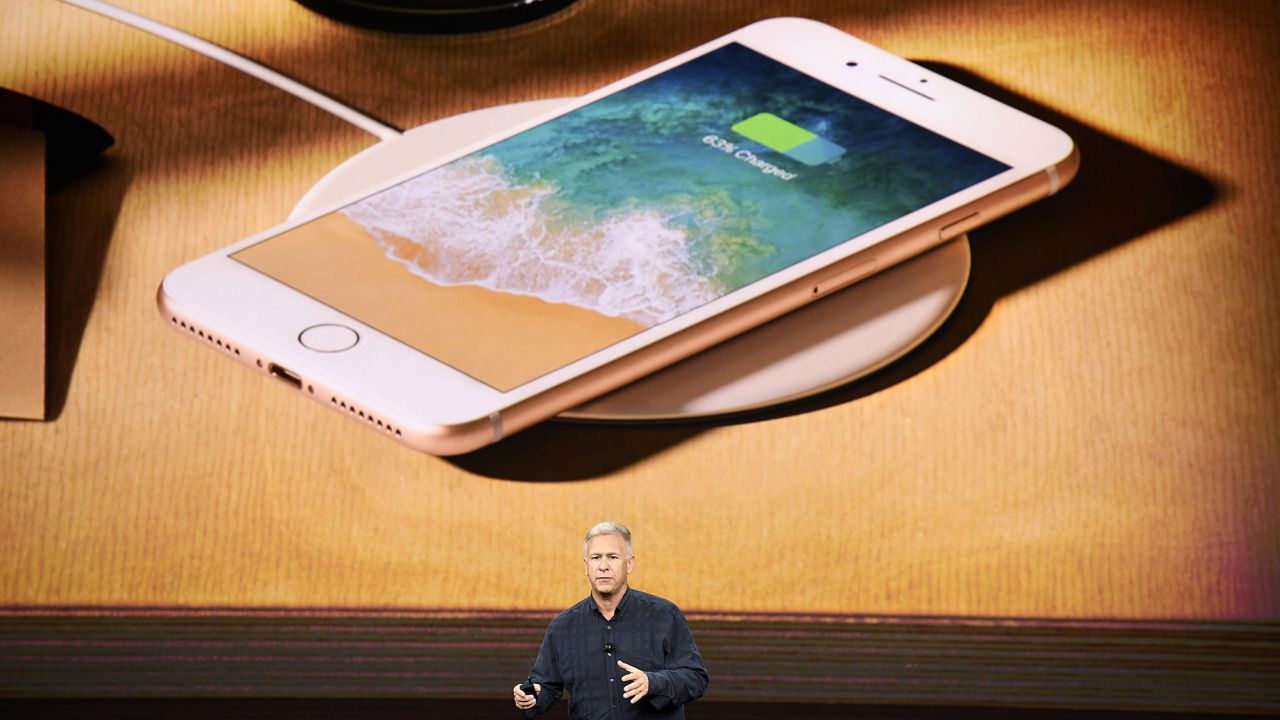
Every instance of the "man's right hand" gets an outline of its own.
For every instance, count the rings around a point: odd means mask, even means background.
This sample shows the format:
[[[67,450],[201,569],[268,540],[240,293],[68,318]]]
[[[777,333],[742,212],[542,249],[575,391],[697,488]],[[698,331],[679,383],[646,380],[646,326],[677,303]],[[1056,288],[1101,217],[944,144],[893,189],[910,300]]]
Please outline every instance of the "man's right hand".
[[[537,694],[541,692],[541,688],[540,684],[534,684],[534,694],[528,694],[521,691],[521,684],[518,684],[513,687],[513,696],[516,707],[522,710],[526,710],[535,706],[537,701]]]

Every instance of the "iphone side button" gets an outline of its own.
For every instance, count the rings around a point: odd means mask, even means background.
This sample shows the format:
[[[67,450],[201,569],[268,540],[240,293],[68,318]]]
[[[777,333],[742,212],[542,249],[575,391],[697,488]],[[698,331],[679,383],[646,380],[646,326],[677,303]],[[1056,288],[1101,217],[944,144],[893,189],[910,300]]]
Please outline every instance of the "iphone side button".
[[[975,212],[965,217],[942,227],[939,231],[939,237],[940,241],[947,241],[955,238],[964,233],[977,227],[984,221],[981,212]]]
[[[812,296],[816,297],[844,287],[858,280],[871,274],[877,268],[877,259],[871,259],[844,270],[840,271],[820,280],[813,285]]]

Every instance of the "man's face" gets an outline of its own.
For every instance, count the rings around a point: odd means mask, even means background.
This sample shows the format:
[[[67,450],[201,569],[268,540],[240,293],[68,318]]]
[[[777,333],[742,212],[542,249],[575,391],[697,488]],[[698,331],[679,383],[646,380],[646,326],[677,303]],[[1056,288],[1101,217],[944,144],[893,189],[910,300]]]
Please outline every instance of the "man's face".
[[[608,596],[613,594],[627,586],[627,578],[631,571],[634,563],[634,557],[628,557],[626,543],[620,535],[608,534],[594,536],[587,545],[587,553],[584,559],[586,574],[593,590],[600,595]]]

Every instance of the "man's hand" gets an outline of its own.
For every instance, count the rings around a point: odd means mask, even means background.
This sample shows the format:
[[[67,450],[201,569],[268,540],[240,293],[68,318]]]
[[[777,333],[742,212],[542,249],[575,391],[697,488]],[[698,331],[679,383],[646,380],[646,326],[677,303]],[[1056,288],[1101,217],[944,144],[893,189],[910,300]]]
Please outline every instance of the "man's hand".
[[[541,692],[541,688],[540,684],[534,684],[534,694],[529,694],[525,693],[520,689],[522,684],[516,684],[513,689],[513,696],[516,707],[522,710],[530,709],[536,705],[537,699],[537,694]]]
[[[646,673],[621,661],[617,661],[618,666],[630,672],[622,677],[624,684],[623,698],[630,698],[630,703],[634,704],[648,693],[649,687],[649,679]]]

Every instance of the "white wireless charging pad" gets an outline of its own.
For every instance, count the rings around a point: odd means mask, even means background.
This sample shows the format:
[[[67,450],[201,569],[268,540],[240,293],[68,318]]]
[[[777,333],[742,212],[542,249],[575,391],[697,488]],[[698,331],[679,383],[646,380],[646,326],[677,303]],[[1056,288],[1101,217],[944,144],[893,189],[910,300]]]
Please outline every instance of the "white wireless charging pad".
[[[968,237],[962,236],[945,245],[618,390],[562,414],[561,418],[584,421],[666,421],[710,417],[759,409],[807,397],[861,378],[907,353],[935,331],[951,313],[963,293],[971,269]],[[435,121],[370,147],[336,166],[302,198],[291,214],[291,220],[358,196],[365,190],[468,143],[550,110],[566,100],[552,99],[487,108]]]

